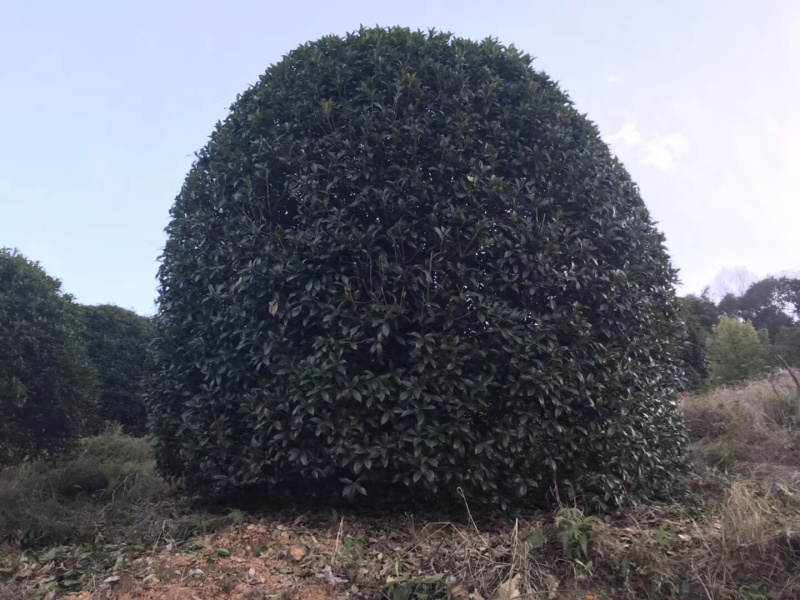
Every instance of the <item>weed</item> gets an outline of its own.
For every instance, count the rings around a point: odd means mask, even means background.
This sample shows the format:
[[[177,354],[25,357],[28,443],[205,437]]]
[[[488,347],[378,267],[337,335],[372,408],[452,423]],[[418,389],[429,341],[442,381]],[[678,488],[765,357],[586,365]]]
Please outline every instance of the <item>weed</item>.
[[[567,557],[576,560],[588,560],[588,553],[593,531],[602,527],[604,523],[596,516],[585,516],[581,510],[576,508],[560,508],[555,515],[555,527],[560,530],[564,553]]]
[[[682,399],[681,410],[688,429],[694,441],[693,454],[700,463],[715,468],[749,475],[753,465],[767,465],[800,466],[800,432],[793,427],[794,395],[793,383],[786,372],[781,372],[770,378],[752,382],[740,387],[719,387],[705,394],[687,396]]]
[[[547,538],[541,530],[535,529],[526,537],[524,543],[527,554],[529,554],[534,551],[539,550],[545,547],[547,543]]]
[[[671,535],[667,529],[663,525],[655,531],[653,539],[656,546],[663,550],[669,550],[671,545]]]
[[[342,565],[349,566],[362,566],[367,563],[366,556],[366,544],[363,538],[359,537],[349,537],[345,539],[339,552],[339,560]]]
[[[762,583],[761,584],[751,585],[746,585],[739,588],[739,594],[743,600],[770,600],[771,596],[770,597],[768,586]]]
[[[397,575],[394,577],[387,578],[385,593],[389,600],[448,600],[452,597],[441,573],[429,576],[416,578],[404,575]]]
[[[245,520],[244,514],[238,510],[234,510],[227,515],[215,517],[200,513],[194,513],[188,514],[176,520],[169,529],[169,536],[179,542],[183,542],[195,537],[207,535],[221,530],[230,526],[239,527],[244,524]]]

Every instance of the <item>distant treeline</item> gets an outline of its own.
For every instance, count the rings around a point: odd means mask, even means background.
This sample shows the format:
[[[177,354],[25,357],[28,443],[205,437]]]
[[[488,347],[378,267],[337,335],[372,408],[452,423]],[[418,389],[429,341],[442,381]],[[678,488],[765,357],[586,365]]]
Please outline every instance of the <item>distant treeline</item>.
[[[680,299],[682,315],[686,324],[686,335],[683,353],[689,386],[695,388],[707,385],[735,384],[757,377],[774,368],[800,365],[800,279],[769,277],[754,283],[741,295],[729,293],[716,304],[709,298],[707,290],[699,296],[690,295]]]
[[[88,306],[77,304],[71,296],[62,292],[60,281],[48,275],[39,264],[10,249],[0,249],[0,415],[0,464],[24,457],[51,454],[69,447],[80,436],[96,433],[109,422],[118,423],[126,433],[143,436],[146,431],[146,412],[143,398],[148,344],[153,332],[148,319],[128,310],[112,305]]]

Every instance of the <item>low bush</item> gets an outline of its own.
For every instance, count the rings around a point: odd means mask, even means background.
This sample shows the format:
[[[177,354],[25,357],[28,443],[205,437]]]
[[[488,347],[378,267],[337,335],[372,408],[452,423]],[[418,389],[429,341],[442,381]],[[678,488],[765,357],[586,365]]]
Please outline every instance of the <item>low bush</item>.
[[[156,474],[151,448],[144,439],[126,436],[117,429],[111,429],[98,436],[84,439],[74,453],[53,461],[29,461],[4,469],[0,475],[0,539],[12,539],[27,546],[92,540],[101,528],[108,537],[117,534],[148,536],[158,525],[154,505],[167,497],[172,488]]]

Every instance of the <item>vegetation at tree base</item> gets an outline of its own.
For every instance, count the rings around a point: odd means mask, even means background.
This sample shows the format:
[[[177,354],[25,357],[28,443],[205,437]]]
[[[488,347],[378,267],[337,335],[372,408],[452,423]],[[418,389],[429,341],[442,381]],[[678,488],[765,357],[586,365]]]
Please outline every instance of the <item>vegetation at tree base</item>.
[[[619,599],[665,598],[753,600],[757,599],[794,600],[800,596],[796,550],[800,537],[800,430],[794,424],[793,382],[785,371],[769,379],[682,397],[680,409],[691,436],[692,474],[686,479],[690,493],[681,504],[659,503],[629,508],[612,519],[600,520],[578,506],[551,511],[523,510],[517,520],[477,510],[453,522],[421,503],[404,503],[405,516],[354,508],[344,501],[320,504],[298,496],[279,509],[259,497],[254,513],[235,509],[235,505],[205,507],[186,503],[179,487],[167,485],[154,471],[153,453],[145,438],[130,438],[114,428],[82,441],[78,451],[52,460],[26,462],[0,471],[0,598],[106,597],[146,595],[155,598],[271,597],[286,591],[294,598],[369,599],[465,599],[470,593],[485,598],[533,597]]]
[[[676,392],[681,379],[676,343],[679,327],[671,267],[662,240],[627,172],[610,154],[596,129],[545,74],[530,69],[530,57],[489,39],[481,43],[401,29],[364,29],[343,39],[330,36],[296,49],[241,95],[199,155],[174,205],[160,275],[159,313],[155,321],[155,385],[149,400],[159,468],[201,491],[294,480],[333,483],[350,496],[390,481],[451,497],[459,486],[475,501],[504,502],[530,495],[541,497],[556,483],[562,499],[581,498],[607,504],[667,495],[683,465],[685,434],[676,412]]]
[[[84,326],[84,338],[88,354],[97,371],[100,385],[99,419],[101,423],[111,422],[120,424],[126,433],[140,436],[146,434],[146,408],[144,402],[144,390],[146,375],[147,348],[152,336],[152,327],[149,320],[131,311],[113,305],[81,306]]]
[[[769,369],[769,349],[767,333],[760,335],[751,322],[744,322],[734,317],[722,317],[713,330],[708,342],[709,372],[711,379],[714,383],[741,383],[764,374]]]
[[[95,372],[86,354],[80,336],[80,320],[77,307],[70,296],[62,293],[60,281],[47,275],[39,265],[13,250],[0,248],[0,415],[0,463],[62,450],[77,441],[78,436],[85,432],[97,407],[97,384]]]

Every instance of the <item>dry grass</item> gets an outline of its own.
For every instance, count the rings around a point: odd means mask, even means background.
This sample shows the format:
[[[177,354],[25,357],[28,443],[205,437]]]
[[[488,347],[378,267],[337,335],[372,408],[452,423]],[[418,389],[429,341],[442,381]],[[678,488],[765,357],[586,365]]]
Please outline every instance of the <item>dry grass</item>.
[[[797,468],[799,473],[791,475],[792,483],[800,482],[800,432],[793,427],[796,396],[794,384],[786,372],[778,372],[769,378],[735,388],[722,387],[701,395],[688,396],[682,400],[681,408],[693,442],[693,454],[700,464],[761,479],[773,472],[779,473],[779,479],[784,479]]]
[[[0,474],[0,540],[9,539],[23,546],[32,546],[93,541],[100,531],[107,538],[135,537],[147,538],[158,525],[158,504],[171,495],[173,488],[156,475],[151,449],[145,440],[124,435],[118,430],[110,430],[102,435],[86,439],[75,454],[56,461],[32,461],[6,468]]]

